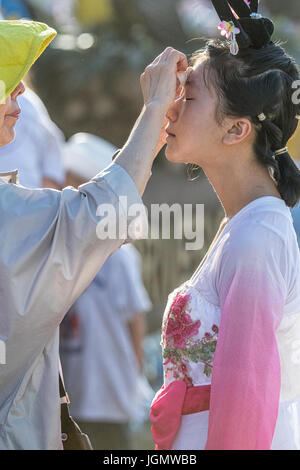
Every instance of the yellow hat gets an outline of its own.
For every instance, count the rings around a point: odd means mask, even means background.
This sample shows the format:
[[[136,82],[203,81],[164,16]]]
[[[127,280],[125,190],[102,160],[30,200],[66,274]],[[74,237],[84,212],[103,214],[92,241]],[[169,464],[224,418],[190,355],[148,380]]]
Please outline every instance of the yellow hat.
[[[24,20],[2,20],[0,23],[0,103],[3,103],[24,77],[34,63],[57,34],[54,29],[43,23]]]

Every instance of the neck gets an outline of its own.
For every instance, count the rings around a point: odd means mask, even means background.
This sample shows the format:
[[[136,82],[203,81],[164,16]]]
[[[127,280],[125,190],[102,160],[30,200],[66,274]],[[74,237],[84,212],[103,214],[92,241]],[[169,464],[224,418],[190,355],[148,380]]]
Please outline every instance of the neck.
[[[230,218],[237,214],[241,209],[254,200],[260,197],[267,196],[281,197],[276,187],[269,174],[268,169],[261,166],[253,160],[250,166],[241,164],[229,166],[225,165],[220,168],[207,168],[203,169],[214,189],[225,211],[226,217]]]

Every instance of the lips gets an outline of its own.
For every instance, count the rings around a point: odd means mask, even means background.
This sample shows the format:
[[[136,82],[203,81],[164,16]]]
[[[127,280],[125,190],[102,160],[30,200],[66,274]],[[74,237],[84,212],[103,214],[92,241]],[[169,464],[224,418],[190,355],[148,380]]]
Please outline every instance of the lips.
[[[175,137],[175,134],[171,132],[167,127],[166,130],[166,134],[167,132],[168,136],[173,137]]]

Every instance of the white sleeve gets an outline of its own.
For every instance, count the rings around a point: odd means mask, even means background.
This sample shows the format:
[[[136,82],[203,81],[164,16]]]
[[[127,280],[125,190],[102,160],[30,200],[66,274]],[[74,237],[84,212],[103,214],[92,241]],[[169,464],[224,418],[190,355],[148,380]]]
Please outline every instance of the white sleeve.
[[[62,148],[64,142],[64,138],[62,133],[57,128],[57,132],[51,132],[47,127],[41,127],[40,130],[43,135],[42,162],[42,177],[46,177],[51,179],[58,183],[59,185],[63,186],[65,179],[65,171],[63,163]]]
[[[62,186],[65,179],[65,173],[62,156],[62,147],[65,141],[65,138],[63,133],[51,119],[45,106],[39,97],[32,90],[27,89],[23,98],[23,106],[29,117],[30,115],[32,137],[35,141],[39,156],[40,172],[42,177],[46,177],[52,179]]]
[[[281,368],[276,335],[276,331],[282,319],[287,290],[285,279],[285,265],[286,251],[284,243],[277,234],[253,224],[240,231],[235,241],[230,239],[222,257],[217,283],[221,312],[221,320],[213,365],[209,412],[208,436],[206,446],[206,450],[266,450],[271,448],[277,417],[279,403],[281,376]]]
[[[0,337],[7,342],[7,348],[12,367],[19,367],[21,362],[32,360],[45,345],[71,306],[91,282],[109,255],[122,244],[123,238],[100,240],[97,235],[97,225],[103,217],[97,215],[97,208],[103,204],[110,204],[115,210],[118,217],[127,225],[133,221],[118,198],[122,195],[126,196],[128,205],[142,202],[135,184],[126,171],[119,164],[113,164],[89,182],[80,186],[78,190],[68,187],[61,191],[49,189],[30,189],[12,184],[0,183],[0,210],[1,218],[0,235],[1,239],[0,262],[1,290],[6,291],[1,300]]]
[[[117,276],[118,278],[118,292],[119,294],[116,299],[117,304],[119,309],[127,320],[131,320],[137,313],[145,313],[152,309],[152,305],[147,292],[143,283],[142,276],[141,256],[134,246],[130,244],[122,246],[119,250],[119,267]]]

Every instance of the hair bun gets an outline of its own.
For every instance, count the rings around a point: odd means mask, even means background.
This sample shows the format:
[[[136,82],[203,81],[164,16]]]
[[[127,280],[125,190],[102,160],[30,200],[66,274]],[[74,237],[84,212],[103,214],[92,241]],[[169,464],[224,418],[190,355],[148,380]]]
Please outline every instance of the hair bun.
[[[245,41],[245,35],[237,35],[236,38],[241,48],[252,47],[259,49],[267,45],[271,40],[272,35],[274,32],[274,24],[270,19],[262,17],[263,18],[239,18],[238,22],[239,22],[243,30],[248,37],[249,41]]]

